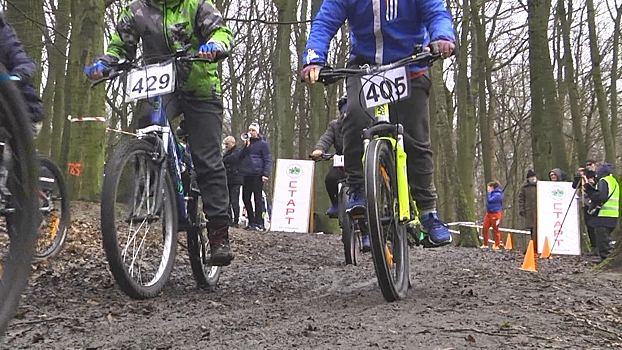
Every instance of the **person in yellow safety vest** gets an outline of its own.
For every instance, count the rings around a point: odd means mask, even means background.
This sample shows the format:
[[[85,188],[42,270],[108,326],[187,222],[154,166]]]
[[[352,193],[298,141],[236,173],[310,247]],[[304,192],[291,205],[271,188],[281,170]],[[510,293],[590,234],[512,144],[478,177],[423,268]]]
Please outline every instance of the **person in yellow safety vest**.
[[[620,203],[620,190],[619,183],[613,175],[613,166],[609,163],[603,163],[596,171],[597,181],[595,185],[588,183],[586,178],[585,185],[586,194],[591,199],[591,204],[588,209],[588,213],[593,216],[593,224],[595,231],[596,246],[598,250],[599,256],[597,262],[600,262],[608,257],[613,249],[611,242],[610,234],[616,227],[619,215]]]

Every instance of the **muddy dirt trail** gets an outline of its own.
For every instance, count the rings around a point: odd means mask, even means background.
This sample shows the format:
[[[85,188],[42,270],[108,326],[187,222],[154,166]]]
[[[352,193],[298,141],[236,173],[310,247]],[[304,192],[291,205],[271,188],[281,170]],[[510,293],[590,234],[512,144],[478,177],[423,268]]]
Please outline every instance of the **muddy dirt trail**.
[[[526,348],[593,349],[622,347],[622,275],[596,274],[584,257],[555,257],[551,260],[539,260],[539,273],[519,271],[523,255],[516,251],[494,251],[448,247],[440,249],[411,249],[411,274],[414,285],[406,299],[393,303],[385,302],[378,288],[370,254],[366,255],[359,266],[345,266],[340,238],[332,235],[251,232],[239,229],[231,230],[236,257],[233,264],[224,271],[218,289],[212,292],[198,290],[192,277],[186,251],[180,246],[172,277],[160,296],[146,301],[131,300],[120,291],[109,272],[99,236],[99,210],[96,204],[74,202],[68,242],[59,256],[48,263],[37,265],[18,312],[1,344],[4,349],[281,349],[289,348],[318,349],[517,349]]]

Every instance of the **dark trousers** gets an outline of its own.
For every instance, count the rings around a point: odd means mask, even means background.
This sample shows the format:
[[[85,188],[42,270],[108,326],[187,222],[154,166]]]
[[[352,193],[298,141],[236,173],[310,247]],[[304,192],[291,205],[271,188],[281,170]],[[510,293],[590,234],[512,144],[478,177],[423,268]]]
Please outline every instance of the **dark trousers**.
[[[185,94],[177,93],[163,96],[163,104],[169,119],[184,113],[185,129],[189,134],[188,141],[190,146],[192,159],[197,176],[197,181],[203,200],[203,209],[207,219],[229,221],[228,207],[229,203],[229,195],[226,184],[226,171],[222,159],[221,149],[222,139],[222,124],[223,106],[221,98],[201,99]],[[141,115],[146,116],[140,119],[139,126],[144,126],[152,109],[149,103],[145,101],[141,107]]]
[[[332,204],[334,205],[338,203],[338,194],[339,188],[338,186],[340,181],[341,181],[345,178],[345,174],[335,167],[331,167],[328,173],[325,178],[325,183],[326,189]]]
[[[240,194],[240,190],[241,184],[228,184],[229,196],[229,213],[232,219],[233,224],[238,224],[239,222],[240,206],[239,202]]]
[[[595,233],[595,227],[590,224],[590,220],[591,218],[587,211],[589,207],[587,206],[583,206],[585,222],[586,226],[591,248],[592,248],[592,252],[597,253],[597,249]]]
[[[263,226],[263,214],[262,195],[263,185],[262,176],[244,176],[244,180],[242,194],[244,204],[246,208],[249,222],[249,224],[253,224]],[[254,207],[251,201],[251,194],[254,199]]]
[[[613,230],[613,228],[599,226],[594,228],[596,245],[596,248],[599,255],[604,261],[607,257],[612,253],[613,247],[611,243],[611,239],[610,235]]]
[[[429,94],[431,85],[428,72],[411,80],[411,93],[409,97],[394,104],[390,105],[390,112],[391,122],[400,122],[404,127],[404,145],[407,156],[408,178],[412,194],[420,211],[436,209],[437,194],[433,181],[434,169],[430,138]],[[361,103],[361,84],[360,78],[351,78],[347,80],[348,105],[347,114],[343,121],[344,155],[345,170],[347,175],[347,181],[350,186],[362,185],[364,180],[363,167],[361,161],[364,149],[361,137],[363,129],[373,124],[374,108],[365,110]]]

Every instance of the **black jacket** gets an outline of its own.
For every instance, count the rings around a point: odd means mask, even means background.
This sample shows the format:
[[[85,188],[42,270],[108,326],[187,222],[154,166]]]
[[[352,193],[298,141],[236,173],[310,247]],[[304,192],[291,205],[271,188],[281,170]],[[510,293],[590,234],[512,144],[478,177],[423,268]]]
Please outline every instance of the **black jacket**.
[[[336,154],[341,155],[343,154],[343,149],[342,124],[342,120],[341,118],[335,119],[329,122],[328,128],[325,132],[320,138],[314,148],[321,150],[325,153],[329,150],[332,145],[334,145]]]
[[[241,185],[243,182],[243,177],[239,173],[240,158],[239,157],[240,147],[235,146],[223,153],[223,162],[226,168],[227,180],[228,185]]]
[[[26,53],[14,30],[9,24],[5,22],[1,13],[0,15],[0,63],[5,66],[9,74],[18,76],[22,79],[18,84],[30,113],[31,113],[33,121],[37,122],[43,119],[42,107],[40,98],[37,90],[31,85],[31,81],[34,77],[36,73],[36,68],[34,62]]]
[[[269,177],[272,169],[272,157],[269,145],[260,135],[258,138],[251,138],[251,144],[242,148],[239,154],[240,160],[240,173],[244,176],[264,176]]]

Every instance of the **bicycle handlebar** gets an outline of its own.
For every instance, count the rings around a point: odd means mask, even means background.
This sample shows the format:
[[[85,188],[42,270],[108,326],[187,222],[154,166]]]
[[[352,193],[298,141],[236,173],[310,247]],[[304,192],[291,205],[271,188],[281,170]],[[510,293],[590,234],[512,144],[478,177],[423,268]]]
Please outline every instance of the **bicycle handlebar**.
[[[314,157],[311,155],[308,157],[316,162],[321,161],[331,160],[333,158],[334,154],[328,153],[323,153],[322,155],[318,157]]]
[[[422,64],[426,66],[430,66],[435,61],[441,57],[441,54],[433,54],[428,51],[423,51],[425,52],[418,53],[389,64],[375,66],[367,65],[361,66],[361,68],[336,68],[322,67],[319,73],[318,81],[326,85],[331,84],[348,77],[360,76],[385,72],[395,68],[406,66],[412,64]]]
[[[136,60],[134,61],[120,61],[103,70],[104,78],[94,81],[91,85],[92,88],[106,81],[115,79],[116,78],[123,73],[132,69],[140,67]],[[227,58],[230,56],[230,52],[226,51],[217,51],[215,56],[213,59],[197,57],[199,56],[197,54],[189,55],[184,55],[188,48],[185,48],[172,55],[172,57],[162,63],[167,63],[171,61],[190,62],[199,62],[214,63]]]

